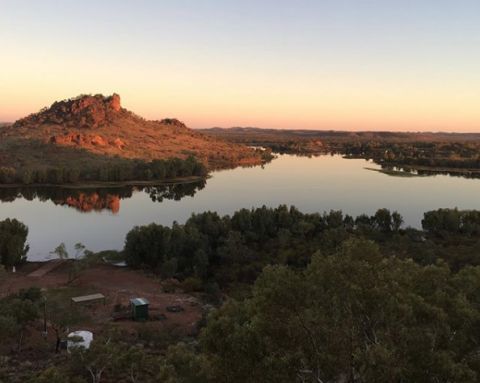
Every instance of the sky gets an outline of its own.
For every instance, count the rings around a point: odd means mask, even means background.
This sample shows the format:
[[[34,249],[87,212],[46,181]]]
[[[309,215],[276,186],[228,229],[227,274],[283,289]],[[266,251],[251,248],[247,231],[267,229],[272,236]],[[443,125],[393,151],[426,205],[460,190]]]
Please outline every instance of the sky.
[[[267,128],[359,130],[447,131],[480,131],[480,0],[110,0],[0,0],[0,121],[11,121],[50,105],[55,101],[83,94],[121,94],[123,106],[149,119],[178,118],[193,128],[252,126]]]

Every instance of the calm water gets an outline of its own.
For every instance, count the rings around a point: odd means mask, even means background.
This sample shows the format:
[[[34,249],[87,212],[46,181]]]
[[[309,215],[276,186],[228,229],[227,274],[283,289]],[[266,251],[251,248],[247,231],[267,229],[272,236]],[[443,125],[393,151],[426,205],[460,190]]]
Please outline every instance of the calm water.
[[[83,242],[90,250],[121,249],[127,232],[134,226],[153,222],[169,225],[174,221],[182,223],[194,212],[210,210],[223,214],[229,214],[240,208],[249,208],[265,205],[274,207],[280,204],[294,205],[304,212],[322,212],[337,208],[354,216],[363,213],[370,214],[383,207],[399,211],[403,216],[407,225],[419,227],[424,212],[442,207],[456,207],[464,209],[480,209],[480,180],[467,179],[442,175],[425,177],[396,177],[365,169],[379,167],[364,160],[347,160],[337,156],[327,156],[308,158],[283,155],[264,167],[246,168],[215,172],[205,184],[155,190],[102,190],[83,193],[60,190],[39,191],[38,195],[31,191],[3,191],[0,207],[0,220],[9,217],[19,219],[29,226],[30,260],[47,259],[50,251],[63,241],[71,249],[76,242]]]

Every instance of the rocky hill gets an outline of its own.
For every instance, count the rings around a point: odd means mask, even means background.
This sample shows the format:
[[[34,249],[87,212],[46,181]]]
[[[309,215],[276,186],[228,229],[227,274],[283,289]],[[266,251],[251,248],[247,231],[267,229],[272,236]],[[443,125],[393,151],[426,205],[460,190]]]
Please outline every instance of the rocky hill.
[[[61,167],[70,168],[100,167],[105,163],[110,163],[119,159],[128,160],[150,161],[175,158],[184,159],[195,157],[210,170],[219,168],[262,164],[262,154],[246,146],[228,142],[187,128],[183,123],[175,119],[166,119],[159,121],[148,121],[121,107],[120,95],[114,94],[108,97],[101,95],[84,95],[55,103],[51,106],[17,121],[12,125],[0,127],[0,169],[24,169]]]
[[[148,160],[174,157],[183,158],[194,155],[211,168],[226,166],[257,164],[261,162],[259,154],[247,147],[228,143],[223,140],[210,137],[190,129],[176,119],[166,119],[159,121],[148,121],[123,108],[119,95],[115,94],[109,97],[84,95],[72,99],[56,102],[51,106],[17,121],[12,125],[1,130],[0,135],[2,141],[10,139],[32,140],[42,143],[86,150],[96,154]]]

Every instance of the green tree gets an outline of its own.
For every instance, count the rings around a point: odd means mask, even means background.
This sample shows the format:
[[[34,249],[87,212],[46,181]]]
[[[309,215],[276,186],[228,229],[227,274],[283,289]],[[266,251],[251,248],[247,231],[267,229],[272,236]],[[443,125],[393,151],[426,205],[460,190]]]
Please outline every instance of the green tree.
[[[54,250],[50,252],[51,255],[55,255],[60,259],[67,259],[69,258],[69,254],[66,248],[66,247],[65,243],[62,242],[61,244],[57,246]]]
[[[22,295],[14,295],[4,298],[0,302],[0,332],[7,338],[12,338],[16,337],[17,349],[21,351],[25,335],[31,323],[37,319],[39,315],[38,302],[29,299],[28,294]]]
[[[62,339],[66,339],[70,328],[76,324],[81,323],[85,318],[83,314],[63,298],[53,296],[49,296],[45,301],[48,325],[53,331],[55,335],[55,351],[57,354],[60,350],[60,344]]]
[[[29,248],[26,244],[28,233],[28,227],[22,223],[15,219],[7,219],[0,222],[0,256],[1,264],[7,268],[11,268],[16,265],[25,261]]]
[[[68,372],[62,370],[56,367],[49,367],[43,371],[33,378],[29,380],[29,383],[86,383],[86,381],[80,377],[73,377],[69,376]]]
[[[113,342],[109,337],[105,339],[98,339],[93,341],[88,349],[82,347],[74,348],[72,351],[72,361],[74,370],[83,370],[87,372],[91,380],[91,383],[100,383],[105,374],[114,366],[118,365],[118,361],[122,356],[121,349],[117,343]]]
[[[158,362],[159,367],[155,380],[151,380],[166,383],[175,383],[179,382],[186,383],[208,383],[208,366],[207,362],[203,356],[198,354],[190,347],[184,343],[179,343],[169,347],[164,358],[160,359]]]
[[[127,377],[128,381],[132,383],[148,382],[153,374],[159,369],[157,357],[155,358],[147,354],[143,349],[136,347],[127,347],[126,345],[125,349],[120,351],[120,357],[115,360],[116,364],[113,366],[114,374],[119,377],[123,375]]]
[[[345,242],[337,253],[327,256],[316,254],[305,271],[296,271],[284,266],[268,266],[255,284],[252,297],[242,302],[231,301],[210,317],[201,336],[201,347],[209,363],[211,373],[216,380],[234,382],[364,382],[477,382],[480,371],[480,358],[476,352],[479,339],[476,329],[480,324],[479,300],[474,292],[479,286],[480,269],[470,268],[455,276],[445,265],[420,266],[411,261],[384,257],[375,243],[364,240],[352,239]]]

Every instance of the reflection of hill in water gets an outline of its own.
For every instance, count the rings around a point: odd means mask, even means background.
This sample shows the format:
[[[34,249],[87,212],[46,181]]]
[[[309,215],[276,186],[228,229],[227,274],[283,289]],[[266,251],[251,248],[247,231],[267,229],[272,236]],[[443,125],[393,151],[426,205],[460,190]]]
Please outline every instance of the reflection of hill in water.
[[[154,186],[132,186],[100,188],[77,189],[57,187],[26,187],[0,188],[0,200],[3,202],[12,202],[17,199],[22,198],[30,201],[37,198],[41,201],[51,201],[56,205],[71,207],[79,211],[87,213],[95,211],[98,212],[106,210],[110,211],[115,214],[120,211],[121,200],[131,198],[134,192],[139,192],[143,191],[148,194],[153,202],[161,202],[164,200],[180,200],[186,196],[192,196],[198,191],[205,187],[206,181],[203,180],[195,182],[189,183],[167,184]]]

